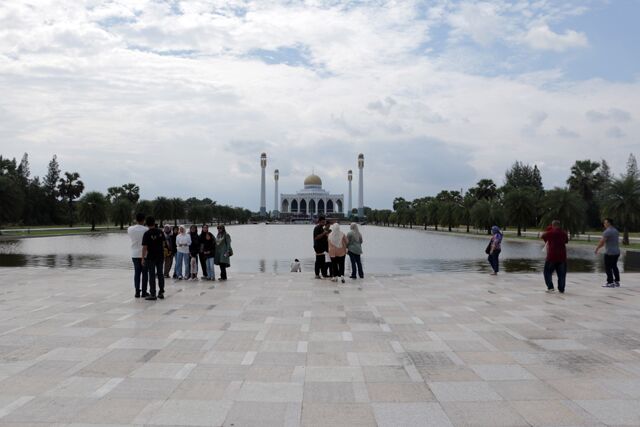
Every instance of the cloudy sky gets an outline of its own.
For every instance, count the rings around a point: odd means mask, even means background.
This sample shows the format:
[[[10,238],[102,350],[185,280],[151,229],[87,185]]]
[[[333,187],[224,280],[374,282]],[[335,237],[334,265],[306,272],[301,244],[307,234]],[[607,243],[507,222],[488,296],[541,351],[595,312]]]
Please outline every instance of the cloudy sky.
[[[516,160],[539,165],[546,187],[563,186],[574,159],[607,159],[616,173],[622,171],[630,151],[640,155],[640,53],[638,49],[640,4],[638,0],[337,1],[201,0],[5,0],[0,2],[0,154],[12,157],[30,153],[33,174],[44,175],[50,156],[57,153],[63,170],[79,171],[88,189],[104,191],[110,185],[138,182],[146,199],[160,195],[210,197],[223,203],[259,208],[260,152],[268,152],[268,177],[279,168],[281,192],[296,191],[313,168],[323,179],[326,190],[347,193],[346,170],[356,168],[357,153],[365,153],[365,205],[388,208],[396,195],[412,198],[447,189],[467,188],[486,176],[502,184],[505,170]],[[268,179],[268,209],[273,209],[273,179]]]

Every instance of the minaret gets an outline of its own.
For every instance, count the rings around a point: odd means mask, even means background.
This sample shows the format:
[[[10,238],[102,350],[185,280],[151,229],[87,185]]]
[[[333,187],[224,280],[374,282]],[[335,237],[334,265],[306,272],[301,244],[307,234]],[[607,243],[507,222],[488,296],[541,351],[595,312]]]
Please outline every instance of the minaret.
[[[266,153],[262,153],[260,158],[261,172],[261,184],[260,207],[260,211],[259,213],[261,217],[266,217],[266,184],[265,171],[267,164],[267,158]]]
[[[359,185],[358,208],[358,215],[359,219],[363,219],[364,217],[363,189],[363,176],[364,160],[364,156],[361,152],[358,156],[359,181]]]
[[[348,170],[348,203],[347,217],[348,219],[351,215],[352,211],[352,185],[353,175],[352,170]]]
[[[278,169],[275,169],[274,174],[275,189],[274,194],[274,207],[273,212],[275,217],[279,217],[279,214],[278,191],[279,171]]]

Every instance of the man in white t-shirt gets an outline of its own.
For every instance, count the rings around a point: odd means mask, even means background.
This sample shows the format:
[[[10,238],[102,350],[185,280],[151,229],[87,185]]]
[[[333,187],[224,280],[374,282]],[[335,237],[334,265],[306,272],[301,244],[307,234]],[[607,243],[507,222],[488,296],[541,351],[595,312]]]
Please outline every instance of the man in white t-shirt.
[[[136,220],[137,224],[132,226],[128,227],[127,231],[128,235],[131,240],[131,255],[134,268],[134,277],[135,297],[138,298],[148,296],[147,290],[148,278],[148,272],[146,266],[143,265],[142,260],[142,242],[144,233],[149,229],[144,225],[145,219],[145,215],[139,212],[136,216]]]

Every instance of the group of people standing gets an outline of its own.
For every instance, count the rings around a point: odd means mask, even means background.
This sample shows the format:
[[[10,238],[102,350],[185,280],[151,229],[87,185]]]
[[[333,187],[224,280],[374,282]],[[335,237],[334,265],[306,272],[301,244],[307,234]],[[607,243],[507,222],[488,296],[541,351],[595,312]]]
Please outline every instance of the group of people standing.
[[[210,231],[208,225],[203,225],[199,234],[196,225],[191,225],[188,234],[183,226],[165,226],[162,230],[158,228],[153,217],[147,217],[139,212],[136,216],[136,224],[128,228],[127,232],[131,241],[131,254],[134,267],[134,277],[135,297],[149,300],[164,299],[164,279],[172,277],[177,280],[198,280],[198,260],[201,266],[203,280],[215,280],[215,270],[214,265],[218,265],[220,272],[220,280],[227,280],[226,270],[230,265],[230,258],[233,254],[230,235],[226,231],[224,225],[218,225],[215,237]],[[171,267],[175,264],[173,276],[170,275]],[[157,283],[158,292],[156,292],[156,279]]]
[[[350,224],[350,230],[346,235],[341,231],[339,222],[329,223],[324,216],[320,216],[316,225],[313,231],[313,247],[316,257],[314,269],[316,279],[329,278],[336,283],[339,279],[342,283],[345,283],[345,259],[348,254],[351,264],[351,279],[364,278],[361,256],[363,252],[362,250],[363,238],[356,223]],[[331,260],[327,263],[327,256]]]
[[[547,293],[555,293],[553,279],[554,271],[557,276],[557,287],[560,294],[565,292],[567,269],[567,253],[566,246],[570,240],[566,231],[562,229],[561,222],[555,219],[540,237],[545,243],[546,257],[543,272],[544,281],[547,287]],[[620,256],[619,237],[619,232],[614,226],[613,219],[607,218],[603,220],[604,231],[594,251],[596,256],[604,246],[604,262],[606,281],[601,287],[608,288],[615,288],[620,287],[620,274],[617,264]],[[492,276],[499,273],[499,257],[503,235],[499,227],[495,226],[491,230],[492,236],[486,250],[489,262],[492,268]]]

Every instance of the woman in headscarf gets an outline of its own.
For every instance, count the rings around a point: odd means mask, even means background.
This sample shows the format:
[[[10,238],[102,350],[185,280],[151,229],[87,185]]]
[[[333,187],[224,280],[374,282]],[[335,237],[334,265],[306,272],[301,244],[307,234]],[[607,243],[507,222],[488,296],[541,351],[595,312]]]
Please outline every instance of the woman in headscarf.
[[[201,242],[202,252],[200,255],[204,257],[206,264],[206,280],[215,280],[214,265],[215,250],[216,242],[215,238],[212,233],[208,232],[204,233],[201,233]]]
[[[350,230],[347,234],[347,247],[351,265],[351,274],[350,278],[356,279],[356,271],[360,278],[364,278],[361,260],[362,248],[363,239],[356,223],[351,223]]]
[[[166,241],[164,257],[164,277],[169,279],[170,275],[170,271],[173,263],[173,259],[175,252],[175,248],[172,237],[173,237],[172,229],[169,225],[165,225],[163,229],[164,236]]]
[[[215,240],[215,255],[214,260],[215,264],[219,266],[220,270],[220,280],[225,281],[227,278],[226,270],[230,265],[230,257],[234,254],[231,245],[231,237],[226,231],[224,225],[218,225],[217,229],[218,233]]]
[[[198,255],[200,251],[200,243],[196,225],[191,225],[189,234],[191,239],[191,245],[189,246],[190,260],[190,267],[191,273],[190,278],[193,280],[197,280],[198,268]]]
[[[348,243],[345,234],[341,231],[338,222],[332,224],[330,228],[331,232],[328,236],[329,250],[329,255],[331,258],[334,275],[331,280],[335,282],[340,278],[341,282],[344,283],[345,258],[346,256]]]
[[[172,228],[171,241],[170,245],[172,249],[173,255],[175,259],[175,265],[174,269],[173,278],[176,279],[178,278],[177,269],[178,262],[177,243],[177,237],[180,231],[178,226],[173,226]]]
[[[209,276],[208,274],[207,263],[207,258],[203,252],[203,244],[207,234],[209,234],[208,224],[203,224],[199,237],[200,247],[199,255],[200,263],[202,270],[202,278],[206,280]]]
[[[176,272],[178,280],[188,279],[190,274],[189,249],[190,244],[191,246],[191,240],[190,235],[185,232],[185,228],[181,225],[179,228],[179,233],[176,238],[176,248],[177,252],[175,272]],[[183,272],[183,264],[184,266],[184,275]]]
[[[490,275],[497,275],[499,271],[499,257],[501,250],[501,246],[503,235],[499,227],[494,225],[491,229],[492,236],[486,251],[488,255],[488,260],[491,266],[493,271]]]

